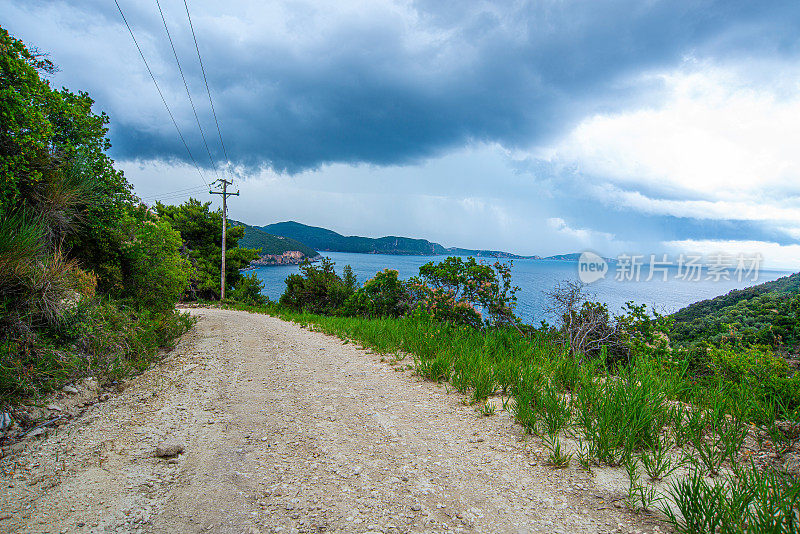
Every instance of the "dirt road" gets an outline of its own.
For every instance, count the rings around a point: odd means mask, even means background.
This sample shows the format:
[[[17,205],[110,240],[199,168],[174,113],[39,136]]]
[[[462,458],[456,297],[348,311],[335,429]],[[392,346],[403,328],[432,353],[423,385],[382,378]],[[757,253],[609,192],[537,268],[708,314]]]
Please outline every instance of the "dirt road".
[[[194,309],[199,322],[164,361],[127,384],[123,392],[91,407],[65,427],[25,442],[0,482],[0,532],[218,532],[231,533],[282,532],[646,532],[666,530],[653,519],[615,507],[615,495],[595,485],[593,476],[574,467],[556,471],[547,465],[536,440],[525,438],[504,411],[486,418],[462,402],[461,396],[388,364],[378,356],[331,337],[267,316],[212,309]],[[184,453],[172,459],[155,457],[154,450],[165,441],[183,445]]]

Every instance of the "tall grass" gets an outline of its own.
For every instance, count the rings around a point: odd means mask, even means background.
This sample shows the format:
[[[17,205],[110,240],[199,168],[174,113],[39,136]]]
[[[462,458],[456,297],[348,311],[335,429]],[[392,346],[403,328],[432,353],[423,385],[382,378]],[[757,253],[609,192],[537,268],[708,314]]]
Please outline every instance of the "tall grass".
[[[664,506],[663,511],[678,532],[687,534],[702,533],[792,533],[800,531],[800,481],[795,477],[770,469],[762,470],[752,465],[736,466],[732,473],[721,479],[708,480],[699,469],[671,485],[670,495],[678,513],[669,506]]]

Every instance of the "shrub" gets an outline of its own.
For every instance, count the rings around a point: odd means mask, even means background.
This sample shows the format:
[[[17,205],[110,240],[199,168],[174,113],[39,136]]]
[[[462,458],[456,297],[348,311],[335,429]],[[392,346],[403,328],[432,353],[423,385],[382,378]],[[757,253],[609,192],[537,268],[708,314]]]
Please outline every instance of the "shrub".
[[[81,376],[92,375],[103,381],[112,381],[144,370],[156,359],[161,348],[172,346],[176,337],[187,330],[194,323],[191,317],[173,310],[159,313],[126,306],[105,297],[81,301],[66,311],[58,328],[37,331],[37,336],[0,338],[0,398],[9,399],[40,394]]]
[[[707,347],[708,357],[708,365],[715,373],[727,380],[738,383],[751,378],[757,381],[770,380],[777,376],[785,376],[789,370],[787,363],[781,358],[776,357],[770,347],[757,345],[745,348],[732,348],[728,346],[711,346]]]
[[[398,270],[385,269],[366,282],[364,286],[350,295],[340,311],[343,315],[360,315],[370,317],[399,317],[407,314],[411,307],[411,295],[404,282],[400,281],[398,277]],[[342,280],[347,285],[347,275]]]
[[[323,258],[318,268],[306,259],[301,263],[300,268],[301,273],[289,275],[286,280],[286,289],[278,302],[283,305],[293,310],[330,315],[337,311],[353,293],[353,288],[337,275],[334,269],[334,262],[327,258]]]
[[[240,303],[257,306],[266,305],[269,299],[262,294],[264,287],[262,282],[258,278],[254,272],[247,275],[243,275],[239,280],[233,290],[229,295],[230,299]]]
[[[168,222],[157,218],[141,209],[124,219],[123,223],[127,237],[122,248],[124,263],[126,293],[134,298],[137,306],[144,308],[162,311],[172,308],[184,292],[188,284],[191,264],[179,253],[182,243],[180,234],[170,226]]]
[[[566,281],[558,284],[546,294],[549,304],[546,311],[558,320],[557,330],[562,341],[573,355],[581,359],[585,356],[592,358],[603,352],[610,356],[612,360],[627,359],[630,354],[631,341],[639,336],[634,336],[634,325],[639,326],[640,320],[637,314],[642,314],[643,310],[629,303],[630,312],[627,316],[617,317],[611,315],[606,304],[590,301],[583,283]]]

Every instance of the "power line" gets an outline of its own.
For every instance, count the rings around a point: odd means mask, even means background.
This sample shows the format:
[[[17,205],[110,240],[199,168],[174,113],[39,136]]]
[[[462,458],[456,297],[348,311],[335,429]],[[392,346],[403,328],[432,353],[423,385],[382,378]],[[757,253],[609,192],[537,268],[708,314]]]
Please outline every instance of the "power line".
[[[219,179],[219,175],[208,145],[192,98],[180,62],[163,13],[159,0],[155,0],[159,10],[166,33],[175,57],[179,72],[183,81],[184,86],[197,123],[198,128],[209,158],[212,168]]]
[[[164,197],[159,197],[142,200],[142,202],[147,203],[152,203],[159,202],[164,203],[172,201],[188,200],[187,195],[182,195],[178,196]],[[190,194],[189,197],[193,197]]]
[[[180,138],[188,154],[203,182],[210,188],[209,184],[202,173],[199,166],[192,154],[168,104],[162,92],[146,59],[122,10],[118,0],[114,0],[116,5],[125,24],[141,57],[162,101],[164,104]]]
[[[199,187],[183,190],[166,192],[158,194],[153,194],[141,197],[140,198],[144,201],[167,200],[177,198],[182,198],[188,195],[198,194],[207,191],[207,188],[203,186],[197,186]]]
[[[194,187],[190,187],[162,193],[164,195],[170,195],[175,193],[179,193],[183,192],[196,190],[201,189],[205,189],[205,187],[203,186],[192,186]],[[149,195],[152,196],[157,196],[155,195]]]
[[[219,138],[226,161],[226,162],[230,161],[223,140],[220,127],[219,125],[210,91],[199,48],[189,10],[187,0],[184,0],[185,7],[188,19],[195,45],[203,77],[216,126]]]

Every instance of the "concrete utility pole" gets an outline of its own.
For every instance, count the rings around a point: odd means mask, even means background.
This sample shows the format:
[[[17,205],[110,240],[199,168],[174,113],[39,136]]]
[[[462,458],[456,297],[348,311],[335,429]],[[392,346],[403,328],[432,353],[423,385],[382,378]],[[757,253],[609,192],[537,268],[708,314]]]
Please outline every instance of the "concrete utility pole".
[[[235,193],[227,193],[227,185],[232,185],[232,181],[227,181],[224,179],[217,180],[222,184],[222,191],[209,191],[210,194],[217,194],[222,196],[223,216],[222,238],[221,261],[221,300],[225,300],[226,280],[226,238],[227,216],[227,207],[226,200],[228,196],[239,196],[239,190]]]

